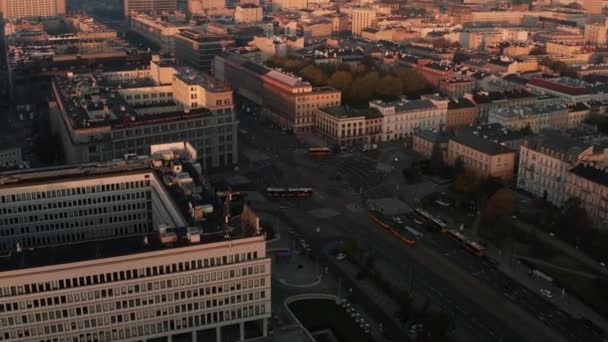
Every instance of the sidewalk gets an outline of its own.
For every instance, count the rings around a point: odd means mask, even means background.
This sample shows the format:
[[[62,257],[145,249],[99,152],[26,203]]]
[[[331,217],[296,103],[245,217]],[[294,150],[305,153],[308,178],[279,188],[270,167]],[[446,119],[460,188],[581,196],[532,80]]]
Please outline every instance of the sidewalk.
[[[512,256],[506,253],[500,253],[499,250],[490,245],[487,250],[487,255],[499,262],[499,269],[506,274],[533,292],[538,293],[541,288],[549,289],[554,295],[553,299],[547,299],[555,305],[566,312],[570,313],[573,317],[578,318],[584,317],[594,322],[598,325],[603,327],[608,326],[608,321],[602,317],[593,310],[573,296],[569,296],[567,293],[562,296],[562,289],[555,287],[547,282],[536,279],[529,276],[529,268],[525,265],[516,260],[517,256]]]
[[[507,253],[499,249],[492,245],[489,245],[486,251],[488,257],[499,262],[499,270],[527,288],[533,292],[538,293],[541,288],[551,289],[554,296],[550,301],[564,311],[577,318],[584,317],[589,319],[601,326],[608,326],[608,321],[575,297],[566,294],[562,296],[562,289],[555,288],[554,286],[533,278],[528,275],[529,267],[520,263],[517,259],[518,256]],[[561,241],[541,232],[535,235],[543,241],[552,245],[555,249],[565,248],[577,253],[581,256],[588,259],[585,263],[592,259],[567,245]],[[480,222],[480,218],[478,215],[474,223],[467,233],[474,237],[478,237],[477,232]],[[534,228],[520,221],[517,221],[519,228],[528,232]],[[540,261],[553,267],[563,269],[563,267]],[[602,271],[606,271],[594,261],[592,266],[599,267]],[[583,272],[577,271],[580,275],[587,276],[591,275]],[[579,256],[569,255],[575,259]],[[552,243],[557,243],[564,246],[559,246]],[[563,251],[567,254],[569,252]]]
[[[598,272],[604,275],[608,276],[608,269],[603,267],[599,263],[599,261],[595,260],[586,254],[579,250],[564,242],[558,238],[549,236],[548,234],[537,229],[536,237],[544,243],[548,244],[570,256],[584,263]],[[533,226],[520,220],[515,220],[516,225],[522,230],[529,232],[535,229]]]

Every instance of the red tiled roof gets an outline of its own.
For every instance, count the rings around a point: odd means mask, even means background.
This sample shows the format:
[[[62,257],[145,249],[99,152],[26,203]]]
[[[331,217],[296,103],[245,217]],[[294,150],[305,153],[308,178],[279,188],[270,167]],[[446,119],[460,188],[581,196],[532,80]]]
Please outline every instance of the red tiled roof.
[[[538,78],[534,78],[527,84],[529,85],[536,86],[547,89],[552,90],[569,95],[575,96],[580,95],[586,95],[592,93],[588,89],[580,87],[574,87],[561,84],[554,82],[549,81]]]

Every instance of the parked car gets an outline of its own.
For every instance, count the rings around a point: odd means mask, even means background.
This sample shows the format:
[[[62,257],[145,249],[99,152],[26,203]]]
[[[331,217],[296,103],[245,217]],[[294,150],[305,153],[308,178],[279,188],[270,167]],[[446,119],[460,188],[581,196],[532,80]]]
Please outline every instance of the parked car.
[[[336,258],[338,261],[342,261],[342,260],[346,259],[346,254],[342,253],[339,253]]]
[[[552,294],[551,291],[550,291],[546,289],[540,289],[539,291],[541,295],[545,296],[547,298],[552,298]]]

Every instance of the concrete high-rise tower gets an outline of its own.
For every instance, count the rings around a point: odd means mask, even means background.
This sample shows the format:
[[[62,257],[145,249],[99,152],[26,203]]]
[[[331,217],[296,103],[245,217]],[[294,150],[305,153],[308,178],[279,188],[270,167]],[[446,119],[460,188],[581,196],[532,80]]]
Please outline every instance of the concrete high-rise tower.
[[[171,11],[175,11],[177,8],[177,0],[124,0],[124,12],[125,16],[129,16],[133,12],[155,13]]]
[[[64,15],[66,10],[65,0],[0,0],[0,11],[5,19],[33,18],[42,17],[49,17],[61,15]]]
[[[356,8],[353,8],[352,13],[352,32],[353,36],[360,36],[363,29],[373,25],[372,24],[376,21],[376,10],[368,7],[360,7]]]

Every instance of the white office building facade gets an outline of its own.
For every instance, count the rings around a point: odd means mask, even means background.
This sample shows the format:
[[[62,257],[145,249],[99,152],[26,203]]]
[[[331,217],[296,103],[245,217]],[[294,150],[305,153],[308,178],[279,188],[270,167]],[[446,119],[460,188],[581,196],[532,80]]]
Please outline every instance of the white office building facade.
[[[142,252],[129,255],[41,267],[11,270],[0,272],[0,341],[55,341],[59,342],[106,341],[171,341],[176,337],[193,341],[221,341],[223,334],[233,331],[239,341],[249,338],[248,331],[254,329],[262,336],[267,334],[267,321],[270,316],[270,259],[266,257],[264,236],[256,236],[234,240]]]
[[[94,178],[79,175],[74,177],[60,177],[51,182],[26,184],[21,183],[11,184],[9,176],[2,179],[9,184],[0,185],[0,254],[15,251],[18,247],[26,249],[129,236],[145,235],[152,231],[155,223],[165,223],[177,226],[185,226],[185,220],[174,207],[161,205],[170,198],[165,189],[154,174],[148,167],[138,170],[104,174]],[[75,172],[67,168],[62,170],[43,172],[38,173],[37,177],[51,177],[55,174]]]

